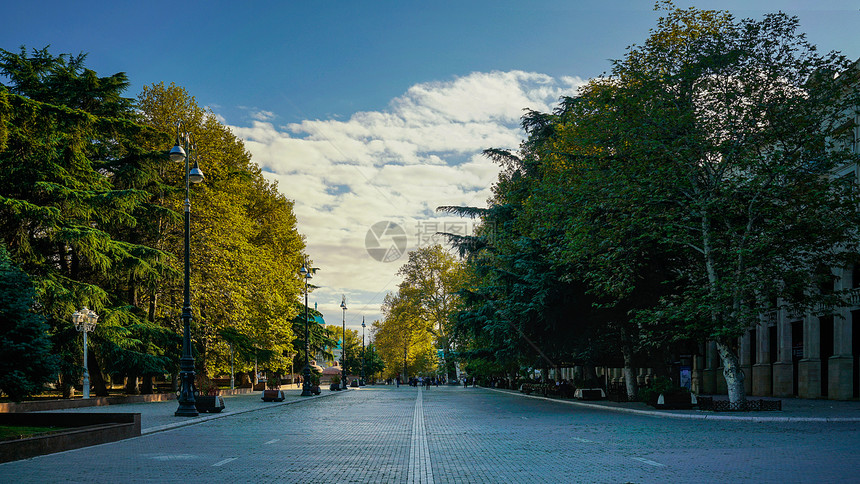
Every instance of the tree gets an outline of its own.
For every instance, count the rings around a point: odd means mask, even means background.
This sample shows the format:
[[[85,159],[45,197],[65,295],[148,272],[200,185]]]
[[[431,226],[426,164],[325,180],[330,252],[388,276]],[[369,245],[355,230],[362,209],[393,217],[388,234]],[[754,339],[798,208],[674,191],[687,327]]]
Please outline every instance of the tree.
[[[13,262],[31,278],[41,312],[51,329],[54,350],[59,356],[65,394],[79,369],[76,332],[70,329],[70,314],[84,304],[101,314],[99,330],[92,335],[93,347],[88,364],[98,396],[106,393],[97,354],[108,364],[118,359],[103,354],[105,348],[126,360],[157,367],[161,360],[147,353],[138,337],[147,326],[129,297],[126,282],[135,278],[156,277],[166,269],[159,261],[162,252],[146,243],[127,238],[128,231],[136,225],[150,195],[146,190],[117,183],[124,171],[142,168],[161,154],[147,151],[145,145],[160,137],[159,133],[139,123],[132,99],[121,97],[129,82],[123,72],[104,78],[84,67],[85,55],[51,55],[47,49],[35,50],[29,55],[23,47],[19,54],[0,49],[0,72],[8,81],[0,90],[0,237]]]
[[[376,375],[381,374],[386,370],[385,361],[380,356],[376,346],[375,342],[371,341],[365,346],[364,353],[364,368],[366,377],[371,381],[374,381]],[[375,325],[379,325],[379,321],[376,321],[370,325],[372,330]]]
[[[44,317],[33,311],[36,300],[33,286],[27,275],[12,263],[5,248],[0,247],[0,348],[4,348],[0,356],[0,390],[14,401],[18,401],[41,390],[44,384],[54,380],[59,369],[57,357],[51,354],[51,344],[47,334],[48,327]]]
[[[298,233],[292,202],[278,192],[276,185],[265,180],[259,167],[253,163],[242,142],[210,112],[199,107],[194,99],[181,86],[160,84],[145,87],[139,98],[139,106],[144,120],[161,131],[175,131],[177,122],[193,134],[198,160],[206,175],[205,183],[195,186],[192,195],[192,280],[194,320],[192,332],[196,345],[200,372],[207,376],[225,373],[230,366],[230,344],[221,336],[228,329],[254,342],[256,361],[263,369],[281,373],[289,372],[291,358],[304,348],[292,345],[295,338],[293,327],[295,319],[302,309],[295,302],[302,284],[296,273],[304,260],[304,241]],[[152,200],[165,208],[164,216],[153,219],[158,226],[152,233],[152,243],[176,255],[167,261],[178,269],[182,251],[183,229],[169,214],[180,209],[184,200],[184,179],[180,167],[162,167],[169,182]],[[179,278],[165,278],[153,282],[141,299],[150,307],[150,317],[164,321],[167,326],[178,332],[182,282]],[[253,366],[254,360],[243,359],[239,366],[244,372]],[[167,150],[167,144],[152,147]]]
[[[412,305],[417,317],[426,323],[427,330],[434,336],[438,348],[443,348],[443,358],[448,364],[446,372],[450,378],[455,377],[453,359],[448,356],[452,348],[450,335],[451,331],[451,317],[457,306],[457,292],[462,281],[461,267],[458,261],[439,244],[432,246],[419,248],[409,253],[408,261],[397,271],[404,279],[399,288],[398,295],[404,299],[404,304]]]
[[[732,403],[746,400],[735,342],[776,299],[798,311],[817,310],[839,302],[839,295],[818,292],[818,267],[847,267],[856,252],[858,215],[856,184],[832,175],[835,168],[849,161],[849,155],[838,149],[857,98],[850,89],[854,77],[845,58],[835,53],[820,55],[797,30],[798,20],[780,13],[738,21],[725,12],[674,9],[667,3],[669,11],[643,46],[633,46],[624,59],[615,62],[610,76],[594,80],[577,96],[574,120],[564,125],[559,151],[590,161],[583,184],[599,196],[602,207],[623,215],[613,229],[624,231],[636,227],[642,236],[672,250],[679,263],[676,267],[676,292],[662,297],[659,307],[639,312],[641,323],[676,322],[675,335],[713,340],[719,351]],[[618,252],[610,247],[609,258]]]
[[[378,354],[384,362],[389,378],[402,373],[402,378],[407,378],[412,374],[427,373],[434,372],[436,355],[433,346],[433,341],[428,322],[422,318],[417,307],[398,294],[388,293],[383,304],[384,319],[380,322],[375,322],[373,326],[374,339]]]

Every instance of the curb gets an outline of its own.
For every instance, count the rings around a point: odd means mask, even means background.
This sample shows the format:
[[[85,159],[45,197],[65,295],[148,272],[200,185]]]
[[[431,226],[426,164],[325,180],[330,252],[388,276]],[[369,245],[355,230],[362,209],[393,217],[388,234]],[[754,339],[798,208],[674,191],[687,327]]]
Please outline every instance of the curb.
[[[300,397],[299,399],[281,402],[271,403],[269,405],[241,410],[212,414],[200,417],[192,417],[187,420],[159,426],[141,429],[141,436],[187,426],[205,422],[219,418],[272,408],[275,407],[305,402],[315,399],[324,398],[341,392],[330,392],[330,393],[307,397]]]
[[[524,397],[544,400],[552,402],[585,407],[594,409],[666,418],[715,420],[759,422],[782,422],[786,423],[805,422],[833,423],[840,422],[860,422],[860,418],[850,417],[755,417],[728,415],[690,414],[667,413],[656,411],[632,409],[628,408],[607,406],[595,404],[573,401],[554,399],[546,397],[522,394],[518,392],[481,387],[487,390]]]

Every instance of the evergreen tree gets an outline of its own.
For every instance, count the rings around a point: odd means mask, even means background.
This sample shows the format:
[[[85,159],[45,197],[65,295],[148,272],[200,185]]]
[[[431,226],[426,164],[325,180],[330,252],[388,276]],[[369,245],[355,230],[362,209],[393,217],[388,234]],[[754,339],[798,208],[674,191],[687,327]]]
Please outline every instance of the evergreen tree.
[[[0,183],[0,239],[14,262],[33,279],[40,311],[51,328],[55,351],[61,356],[61,373],[73,378],[80,358],[74,331],[69,331],[71,313],[84,304],[100,313],[100,326],[93,334],[91,360],[87,362],[98,395],[106,393],[100,367],[122,359],[116,356],[127,356],[155,370],[160,362],[147,352],[146,344],[132,327],[143,325],[127,285],[140,278],[159,277],[164,272],[159,262],[163,254],[152,247],[128,238],[129,229],[137,225],[141,209],[150,197],[150,193],[131,184],[120,186],[118,174],[164,154],[147,152],[142,145],[161,135],[138,122],[132,99],[121,97],[129,82],[123,72],[104,78],[84,67],[85,55],[51,55],[46,48],[29,54],[22,48],[19,54],[0,50],[0,72],[9,81],[0,87]],[[108,359],[101,349],[103,342],[112,352]],[[71,378],[64,378],[64,386],[67,391]]]
[[[35,312],[36,299],[32,284],[27,275],[12,263],[5,248],[0,247],[0,346],[3,350],[0,354],[0,390],[13,400],[18,401],[41,390],[44,384],[55,379],[59,367],[57,357],[51,354],[51,345],[47,334],[48,328],[44,317]]]

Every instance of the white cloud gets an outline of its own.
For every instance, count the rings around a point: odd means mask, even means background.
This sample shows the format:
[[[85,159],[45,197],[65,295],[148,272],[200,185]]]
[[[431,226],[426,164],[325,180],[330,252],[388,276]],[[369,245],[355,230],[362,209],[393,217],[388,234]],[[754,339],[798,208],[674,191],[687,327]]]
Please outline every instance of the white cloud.
[[[256,120],[263,121],[268,121],[275,118],[275,114],[270,111],[260,110],[262,111],[255,112],[251,114],[251,117]]]
[[[269,111],[258,110],[250,127],[231,127],[272,181],[277,179],[281,193],[294,200],[300,231],[307,236],[308,252],[321,270],[313,282],[321,287],[310,296],[331,323],[341,321],[340,294],[348,295],[347,326],[359,329],[363,314],[370,322],[380,316],[379,307],[386,292],[396,290],[396,271],[406,258],[389,263],[377,262],[365,250],[365,236],[373,223],[388,219],[403,226],[409,237],[409,249],[417,247],[424,232],[447,229],[471,229],[473,222],[434,212],[438,205],[467,205],[484,206],[500,168],[480,154],[486,148],[517,148],[524,135],[518,124],[525,108],[550,112],[562,95],[571,95],[583,81],[578,78],[555,79],[544,74],[514,71],[475,73],[449,81],[416,84],[381,111],[355,113],[347,120],[309,120],[278,127],[270,122],[277,115]]]

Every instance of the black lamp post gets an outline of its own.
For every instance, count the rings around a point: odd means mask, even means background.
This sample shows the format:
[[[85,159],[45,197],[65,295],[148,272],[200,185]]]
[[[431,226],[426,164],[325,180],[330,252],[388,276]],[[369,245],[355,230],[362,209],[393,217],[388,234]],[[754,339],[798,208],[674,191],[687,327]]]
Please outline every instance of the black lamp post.
[[[345,296],[342,296],[342,301],[340,306],[343,310],[342,331],[342,356],[341,360],[342,370],[342,388],[345,389],[347,388],[346,377],[346,352],[345,329],[345,313],[347,309],[345,302]]]
[[[195,405],[194,386],[195,375],[190,334],[190,325],[192,317],[190,297],[190,184],[203,182],[204,176],[197,163],[194,143],[190,132],[183,130],[181,124],[177,123],[177,143],[169,152],[170,159],[175,162],[185,162],[184,237],[184,297],[181,317],[183,324],[183,350],[180,362],[180,374],[181,386],[178,400],[179,404],[175,416],[195,417],[199,415]],[[193,167],[189,167],[193,157]]]
[[[364,341],[365,331],[365,320],[363,316],[361,325],[362,327],[362,352],[361,371],[360,376],[359,385],[363,385],[365,378],[365,345]]]
[[[309,363],[310,344],[309,343],[309,330],[308,321],[309,317],[308,300],[308,281],[312,276],[311,270],[303,266],[300,271],[301,274],[305,280],[305,363],[303,371],[303,379],[301,396],[312,396],[310,377],[311,379],[311,373]]]

